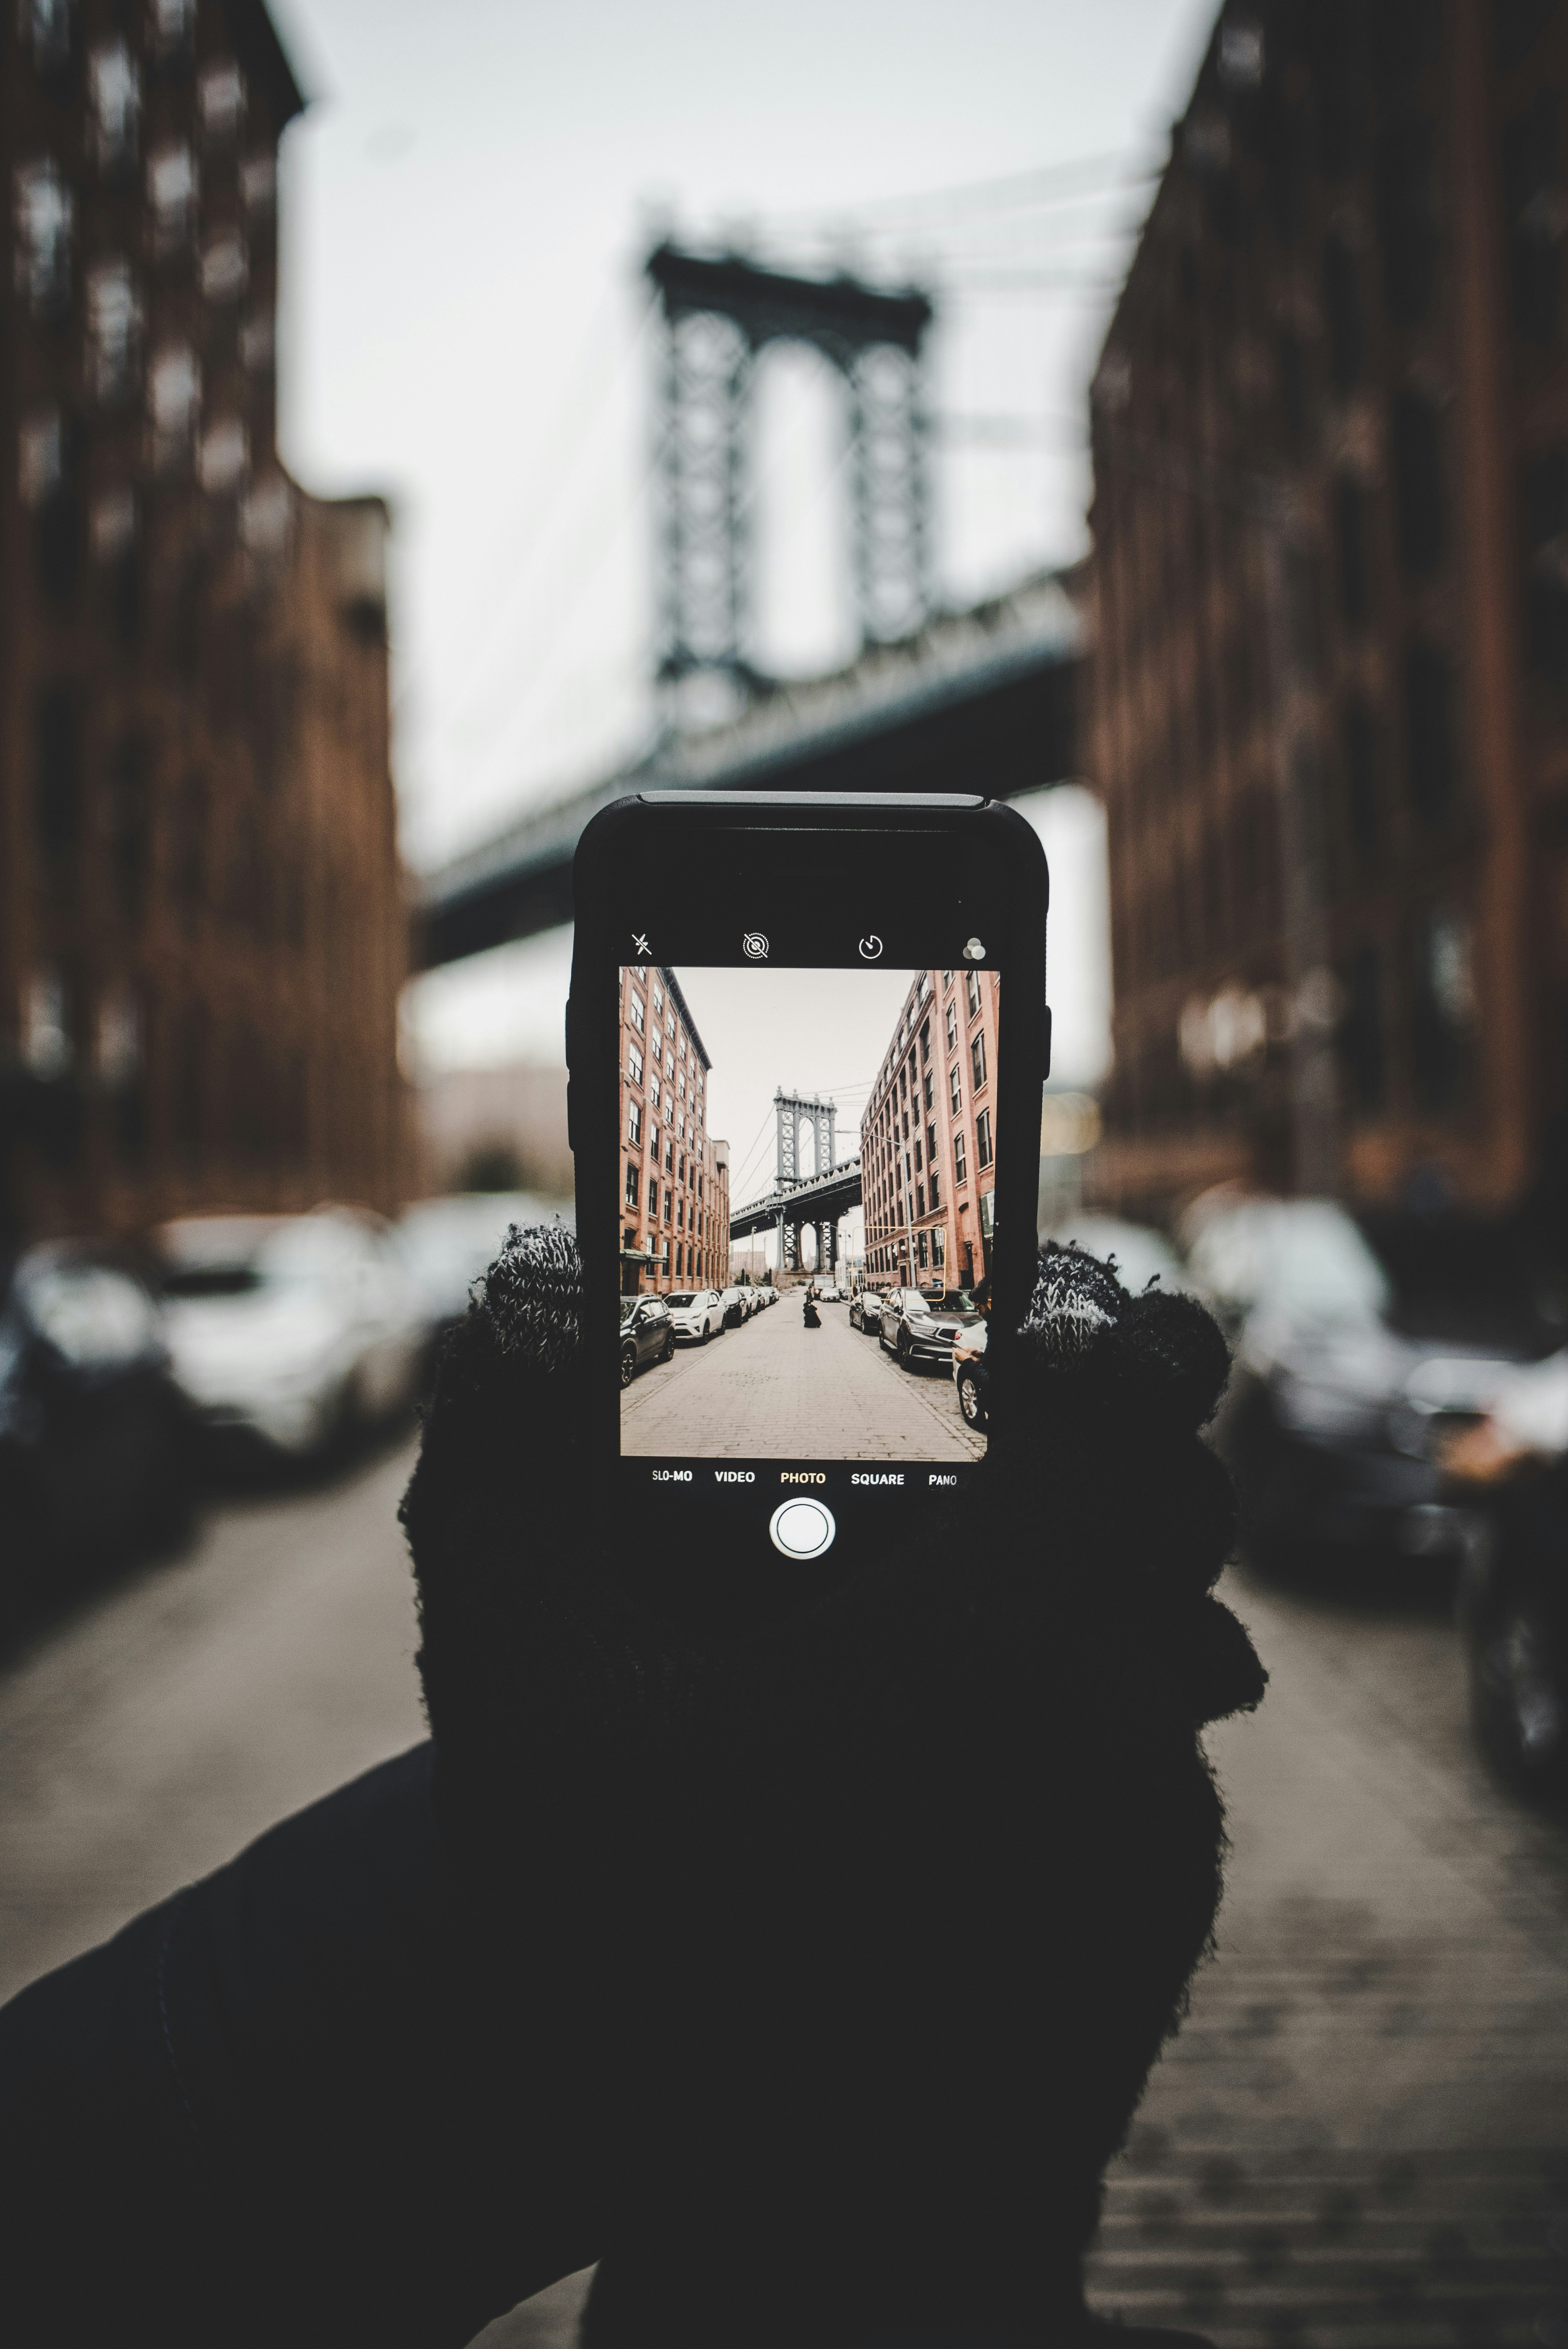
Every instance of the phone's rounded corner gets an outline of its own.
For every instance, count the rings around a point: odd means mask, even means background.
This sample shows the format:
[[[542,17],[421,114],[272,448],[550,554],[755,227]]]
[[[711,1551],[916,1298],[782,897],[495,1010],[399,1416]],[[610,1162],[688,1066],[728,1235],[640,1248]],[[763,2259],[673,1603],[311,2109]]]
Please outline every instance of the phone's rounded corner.
[[[1044,911],[1049,912],[1050,875],[1048,858],[1037,830],[1017,808],[1006,801],[987,800],[981,813],[989,829],[1001,834],[1010,863],[1018,856],[1038,874],[1043,893]]]

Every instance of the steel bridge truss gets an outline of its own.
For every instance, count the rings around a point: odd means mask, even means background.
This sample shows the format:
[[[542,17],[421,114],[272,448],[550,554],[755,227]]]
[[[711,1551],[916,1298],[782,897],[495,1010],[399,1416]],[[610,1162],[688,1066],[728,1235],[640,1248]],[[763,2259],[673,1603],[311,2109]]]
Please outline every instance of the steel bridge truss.
[[[819,282],[769,271],[734,256],[703,259],[665,243],[657,246],[645,265],[658,295],[665,330],[656,424],[655,476],[659,507],[659,678],[667,690],[696,672],[719,673],[746,693],[765,683],[751,659],[750,423],[752,386],[758,355],[772,340],[803,340],[823,355],[844,380],[848,405],[855,600],[864,643],[896,643],[915,634],[930,611],[929,496],[923,349],[933,310],[924,294],[879,292],[846,276]]]

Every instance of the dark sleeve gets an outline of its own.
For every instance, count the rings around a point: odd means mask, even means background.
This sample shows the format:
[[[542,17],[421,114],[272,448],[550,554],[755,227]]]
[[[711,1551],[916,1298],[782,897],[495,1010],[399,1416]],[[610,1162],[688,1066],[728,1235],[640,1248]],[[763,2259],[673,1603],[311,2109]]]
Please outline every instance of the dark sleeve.
[[[521,1982],[500,1980],[445,1868],[431,1809],[432,1749],[422,1745],[274,1828],[223,1869],[137,1920],[112,1940],[33,1985],[0,2012],[0,2333],[18,2349],[131,2337],[182,2344],[375,2342],[377,2349],[461,2348],[493,2315],[595,2255],[583,2213],[590,2199],[571,2120],[571,2070]]]

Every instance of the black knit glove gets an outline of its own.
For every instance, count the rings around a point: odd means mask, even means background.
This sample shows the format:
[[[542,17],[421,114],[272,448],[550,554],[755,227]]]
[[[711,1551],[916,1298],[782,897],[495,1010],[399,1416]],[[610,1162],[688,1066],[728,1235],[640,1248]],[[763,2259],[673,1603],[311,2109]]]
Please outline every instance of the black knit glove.
[[[603,1467],[586,1456],[582,1285],[575,1245],[562,1231],[515,1232],[445,1355],[405,1516],[419,1582],[425,1678],[444,1828],[523,2000],[552,2002],[598,2118],[602,2266],[587,2336],[594,2343],[762,2348],[916,2339],[1068,2340],[1078,2329],[1079,2254],[1097,2220],[1099,2184],[1210,1932],[1218,1897],[1221,1808],[1195,1734],[1202,1723],[1258,1702],[1264,1680],[1244,1630],[1209,1594],[1234,1529],[1229,1482],[1199,1436],[1227,1373],[1223,1341],[1201,1307],[1158,1292],[1130,1299],[1109,1270],[1076,1251],[1046,1250],[1024,1330],[991,1332],[994,1439],[984,1471],[912,1550],[902,1536],[829,1594],[727,1611],[661,1557],[653,1524],[613,1521]]]

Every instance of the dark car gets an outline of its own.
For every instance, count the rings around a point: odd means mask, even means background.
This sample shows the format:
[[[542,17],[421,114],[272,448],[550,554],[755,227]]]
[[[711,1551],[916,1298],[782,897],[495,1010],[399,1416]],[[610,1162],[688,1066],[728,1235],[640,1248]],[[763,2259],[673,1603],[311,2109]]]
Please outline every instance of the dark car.
[[[660,1297],[644,1297],[621,1299],[621,1385],[629,1387],[638,1369],[651,1361],[669,1361],[676,1350],[675,1330],[667,1306]]]
[[[947,1290],[936,1300],[915,1288],[899,1288],[884,1294],[879,1336],[882,1348],[895,1352],[903,1368],[912,1371],[919,1366],[934,1364],[945,1371],[950,1368],[954,1338],[982,1319],[981,1309],[967,1290]]]
[[[960,1332],[954,1342],[952,1355],[953,1372],[959,1408],[965,1423],[976,1432],[985,1430],[988,1413],[988,1365],[987,1361],[988,1324],[984,1319]]]
[[[880,1335],[882,1320],[881,1292],[872,1288],[862,1288],[856,1290],[851,1298],[848,1318],[851,1325],[866,1333]]]
[[[1347,1212],[1331,1200],[1240,1197],[1213,1203],[1198,1217],[1188,1265],[1235,1343],[1235,1365],[1216,1433],[1238,1479],[1246,1539],[1255,1557],[1318,1564],[1333,1555],[1426,1559],[1450,1567],[1462,1551],[1467,1520],[1447,1494],[1438,1455],[1454,1433],[1478,1420],[1516,1363],[1542,1350],[1543,1330],[1503,1310],[1499,1290],[1489,1319],[1458,1289],[1432,1278],[1394,1279],[1388,1247],[1377,1247]],[[1430,1252],[1430,1264],[1465,1260],[1460,1248]]]
[[[0,1610],[22,1605],[39,1575],[176,1538],[190,1523],[191,1449],[187,1413],[172,1379],[159,1310],[147,1287],[125,1268],[57,1244],[24,1253],[0,1294],[0,1526],[4,1531]]]
[[[1499,1771],[1514,1785],[1561,1799],[1568,1795],[1568,1460],[1528,1471],[1476,1513],[1459,1579],[1458,1613],[1466,1652],[1473,1721],[1480,1746]]]

